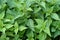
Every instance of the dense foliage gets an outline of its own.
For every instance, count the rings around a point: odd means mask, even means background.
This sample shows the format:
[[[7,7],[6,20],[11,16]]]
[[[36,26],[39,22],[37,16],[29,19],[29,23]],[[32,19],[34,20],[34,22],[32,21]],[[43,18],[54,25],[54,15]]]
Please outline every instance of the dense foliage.
[[[0,0],[0,40],[53,40],[58,36],[60,35],[60,0]]]

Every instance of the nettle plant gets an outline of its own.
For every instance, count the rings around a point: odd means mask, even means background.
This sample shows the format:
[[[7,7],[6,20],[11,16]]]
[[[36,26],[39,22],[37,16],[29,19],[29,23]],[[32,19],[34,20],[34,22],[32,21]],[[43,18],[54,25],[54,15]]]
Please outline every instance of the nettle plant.
[[[0,40],[53,40],[58,36],[60,35],[60,0],[0,0]]]

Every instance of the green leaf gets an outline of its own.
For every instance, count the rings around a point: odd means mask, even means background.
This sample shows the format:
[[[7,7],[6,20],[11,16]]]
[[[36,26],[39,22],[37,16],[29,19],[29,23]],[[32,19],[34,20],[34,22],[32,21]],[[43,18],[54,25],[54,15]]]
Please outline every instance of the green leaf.
[[[28,25],[29,27],[32,31],[36,31],[34,29],[34,21],[31,19],[29,19],[27,23],[27,27]]]
[[[6,40],[6,34],[2,34],[0,38],[2,40]]]
[[[34,13],[38,13],[41,9],[41,7],[37,8],[34,9]]]
[[[47,23],[46,21],[46,27],[50,27],[50,26],[52,23],[52,19],[48,17],[47,21],[46,19]]]
[[[52,22],[52,21],[53,20],[49,19],[47,20],[46,21],[46,26],[44,30],[44,32],[48,34],[50,36],[51,36],[50,31],[50,26]]]
[[[57,15],[59,14],[53,13],[51,14],[51,18],[53,18],[55,20],[60,20],[59,16]]]
[[[51,14],[53,11],[54,6],[53,6],[49,8],[46,8],[46,17],[50,15],[51,15]]]
[[[49,27],[45,27],[44,32],[47,33],[51,38],[50,29]]]
[[[39,19],[35,19],[38,25],[43,23],[44,21],[45,20]]]
[[[7,37],[6,40],[9,40],[9,37]]]
[[[60,31],[56,31],[54,34],[54,38],[55,38],[60,35]]]
[[[15,35],[14,40],[18,40],[19,39],[19,35]]]
[[[38,39],[41,40],[45,40],[47,36],[44,32],[42,32],[38,35]]]
[[[15,30],[14,31],[16,35],[18,32],[18,28],[19,26],[17,22],[15,22],[14,27]]]
[[[46,9],[46,7],[45,2],[41,2],[40,4],[42,7]]]
[[[3,21],[6,22],[10,22],[12,20],[8,19],[4,19]]]
[[[3,34],[5,34],[6,28],[4,28],[1,30]]]
[[[35,25],[36,29],[40,30],[41,33],[44,29],[46,25],[46,21],[45,23],[42,19],[35,19],[38,24],[36,27]]]
[[[35,0],[27,0],[26,3],[26,7],[28,7],[32,5],[33,4]]]
[[[60,30],[60,21],[54,21],[52,24],[56,30],[57,29]]]
[[[6,32],[6,35],[10,36],[14,36],[13,32]]]
[[[0,28],[4,26],[3,22],[4,21],[0,20]]]
[[[56,32],[56,28],[52,27],[51,28],[51,32]]]
[[[57,1],[58,0],[46,0],[48,3],[55,4]]]
[[[11,24],[5,24],[5,28],[8,29],[13,27],[13,25]]]
[[[3,19],[5,15],[5,11],[4,11],[0,13],[0,19]]]
[[[27,8],[27,11],[33,11],[32,8]]]
[[[28,31],[26,35],[27,35],[28,39],[30,39],[34,37],[34,35],[33,31]]]
[[[22,31],[27,29],[27,27],[26,27],[22,25],[22,26],[19,27],[19,30]]]
[[[35,40],[32,38],[28,39],[26,40]]]

